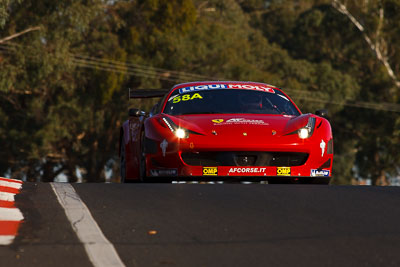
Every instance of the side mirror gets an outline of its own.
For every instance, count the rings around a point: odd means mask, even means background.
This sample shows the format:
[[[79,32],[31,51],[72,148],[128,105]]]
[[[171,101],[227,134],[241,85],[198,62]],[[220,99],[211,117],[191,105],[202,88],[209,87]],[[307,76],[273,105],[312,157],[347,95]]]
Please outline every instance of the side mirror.
[[[135,108],[131,108],[130,110],[129,108],[129,116],[132,117],[136,117],[145,116],[146,114],[146,112]]]
[[[322,110],[317,110],[315,113],[316,115],[322,117],[326,119],[328,119],[328,110],[324,109],[320,109]]]

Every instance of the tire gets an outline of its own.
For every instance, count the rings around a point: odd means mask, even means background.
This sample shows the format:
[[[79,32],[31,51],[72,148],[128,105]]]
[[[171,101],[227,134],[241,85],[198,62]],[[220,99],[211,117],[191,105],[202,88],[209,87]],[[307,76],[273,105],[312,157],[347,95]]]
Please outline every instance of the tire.
[[[268,180],[268,184],[292,184],[294,183],[294,179],[288,178],[284,178],[273,177],[266,179]]]
[[[140,163],[139,178],[140,182],[145,182],[147,181],[146,170],[146,161],[145,144],[145,134],[146,133],[142,132],[141,137],[141,144],[140,151],[141,149],[140,156]]]
[[[331,177],[321,177],[319,178],[315,178],[313,182],[313,184],[325,185],[329,185],[331,181]]]
[[[323,185],[329,185],[330,181],[330,178],[326,177],[317,177],[319,178],[311,177],[306,177],[308,178],[303,178],[298,181],[302,184]]]
[[[126,181],[126,161],[125,148],[125,144],[124,137],[125,136],[121,135],[120,150],[120,183],[125,183]]]
[[[317,178],[311,177],[305,177],[297,178],[297,179],[292,177],[286,178],[281,178],[273,177],[268,179],[268,183],[271,184],[314,184],[325,185],[329,185],[330,181],[330,178],[321,177]]]

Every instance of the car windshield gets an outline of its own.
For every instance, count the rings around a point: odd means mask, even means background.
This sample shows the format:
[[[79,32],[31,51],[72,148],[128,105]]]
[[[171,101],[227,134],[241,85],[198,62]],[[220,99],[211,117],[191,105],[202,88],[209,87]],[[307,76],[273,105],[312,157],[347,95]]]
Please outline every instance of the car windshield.
[[[167,101],[163,112],[167,114],[174,115],[199,114],[268,114],[301,115],[288,98],[276,90],[275,93],[253,90],[227,89],[215,90],[201,90],[180,94],[176,90]]]

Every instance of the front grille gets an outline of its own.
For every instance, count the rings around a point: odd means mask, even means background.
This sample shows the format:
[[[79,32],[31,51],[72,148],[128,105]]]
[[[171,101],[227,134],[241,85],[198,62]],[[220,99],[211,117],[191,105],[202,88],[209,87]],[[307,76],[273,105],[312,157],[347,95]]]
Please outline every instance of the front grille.
[[[187,165],[196,166],[299,166],[305,164],[309,155],[306,153],[284,152],[261,152],[258,151],[254,152],[194,152],[196,153],[188,152],[182,153],[182,159]]]

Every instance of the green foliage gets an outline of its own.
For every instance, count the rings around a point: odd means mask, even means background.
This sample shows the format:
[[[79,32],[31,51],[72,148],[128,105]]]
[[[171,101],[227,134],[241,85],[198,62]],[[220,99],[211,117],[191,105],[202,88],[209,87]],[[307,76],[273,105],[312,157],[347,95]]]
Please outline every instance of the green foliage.
[[[7,19],[8,21],[9,14],[9,10],[13,8],[14,8],[14,6],[18,4],[23,0],[1,0],[0,3],[0,29],[2,29],[6,23]]]

